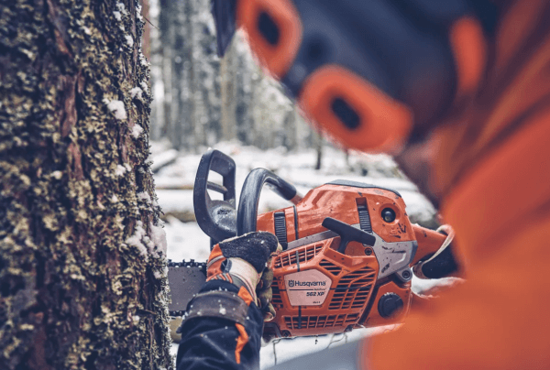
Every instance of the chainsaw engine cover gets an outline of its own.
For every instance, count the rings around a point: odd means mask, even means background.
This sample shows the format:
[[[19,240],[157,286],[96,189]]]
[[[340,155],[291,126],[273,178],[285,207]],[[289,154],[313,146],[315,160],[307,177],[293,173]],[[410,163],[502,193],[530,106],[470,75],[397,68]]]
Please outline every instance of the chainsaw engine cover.
[[[410,304],[412,275],[409,265],[415,256],[417,245],[414,232],[406,213],[404,201],[397,192],[360,183],[337,181],[312,190],[295,206],[264,214],[258,217],[257,229],[271,232],[277,235],[285,250],[273,258],[274,281],[272,302],[277,313],[276,318],[265,326],[264,335],[274,337],[284,337],[325,334],[346,331],[354,328],[380,326],[395,323],[405,314]],[[341,222],[345,228],[328,230],[322,224],[328,217]],[[359,230],[368,237],[360,242],[348,237]]]

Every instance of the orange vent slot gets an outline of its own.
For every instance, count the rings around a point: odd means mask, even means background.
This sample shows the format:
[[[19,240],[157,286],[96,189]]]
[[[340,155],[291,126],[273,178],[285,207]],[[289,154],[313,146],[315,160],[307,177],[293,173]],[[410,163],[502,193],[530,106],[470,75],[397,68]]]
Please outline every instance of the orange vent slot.
[[[274,264],[275,268],[279,268],[293,265],[297,263],[297,257],[300,264],[308,261],[315,257],[321,250],[324,244],[320,243],[294,250],[289,251],[281,254],[276,259]]]
[[[320,266],[326,270],[330,273],[336,276],[337,275],[341,272],[342,269],[327,260],[324,259],[320,262]]]
[[[345,326],[356,323],[359,316],[359,313],[346,315],[345,314],[337,315],[309,316],[301,316],[301,320],[298,316],[291,316],[293,317],[285,316],[284,318],[286,326],[290,329],[299,329],[301,324],[301,329],[325,328],[334,327]]]
[[[348,274],[341,279],[332,297],[329,307],[330,310],[357,308],[363,307],[367,300],[376,276],[375,270],[368,267],[363,268]]]
[[[272,300],[271,302],[275,309],[276,308],[282,308],[282,302],[281,295],[277,281],[274,281],[272,285]]]

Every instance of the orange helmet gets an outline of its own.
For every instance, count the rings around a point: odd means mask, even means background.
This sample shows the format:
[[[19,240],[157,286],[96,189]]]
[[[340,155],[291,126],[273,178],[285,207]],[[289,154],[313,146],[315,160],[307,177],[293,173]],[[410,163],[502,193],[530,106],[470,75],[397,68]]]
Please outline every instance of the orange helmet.
[[[242,26],[247,33],[251,47],[264,67],[285,86],[290,96],[297,100],[304,113],[323,131],[345,147],[358,150],[396,153],[409,141],[421,136],[449,107],[456,98],[476,86],[485,68],[487,35],[491,33],[497,14],[490,1],[442,0],[437,1],[421,0],[398,1],[378,0],[363,1],[345,0],[213,0],[213,12],[218,33],[218,54],[223,55],[237,26]]]

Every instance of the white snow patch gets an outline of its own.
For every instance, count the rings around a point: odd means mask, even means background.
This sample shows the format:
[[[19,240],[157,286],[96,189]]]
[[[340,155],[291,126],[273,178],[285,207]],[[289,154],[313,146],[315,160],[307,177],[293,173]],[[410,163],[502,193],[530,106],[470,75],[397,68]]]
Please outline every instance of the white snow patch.
[[[143,131],[143,129],[140,125],[136,124],[135,124],[132,129],[132,136],[137,140]]]
[[[147,203],[151,203],[151,199],[150,195],[146,192],[141,192],[137,194],[137,197],[141,200],[146,202]]]
[[[135,227],[134,234],[126,240],[126,244],[127,244],[136,248],[137,248],[141,255],[145,256],[145,258],[148,254],[148,251],[146,247],[143,243],[142,241],[146,234],[145,230],[144,230],[142,221],[137,221]]]
[[[400,324],[372,328],[360,329],[355,329],[351,332],[331,335],[325,335],[314,337],[301,337],[290,339],[283,339],[279,341],[274,341],[260,348],[260,369],[272,369],[275,365],[275,356],[276,358],[276,364],[283,368],[285,362],[304,355],[319,352],[369,337],[370,337],[399,329]]]
[[[125,35],[126,42],[130,48],[132,48],[134,44],[134,40],[132,36],[130,35]]]
[[[142,96],[143,90],[139,87],[135,87],[131,89],[130,92],[132,99],[133,99],[137,97],[138,100],[142,100]]]
[[[58,180],[60,180],[62,178],[63,174],[61,171],[56,171],[52,172],[51,176]]]
[[[167,277],[168,271],[168,267],[165,267],[165,268],[161,270],[155,269],[153,272],[155,278],[159,279]]]
[[[140,57],[139,55],[141,65],[145,67],[150,67],[151,65],[151,64],[144,55],[140,49]]]
[[[142,22],[143,22],[143,18],[141,12],[142,14],[142,6],[138,4],[136,7],[136,15],[138,19]]]
[[[170,164],[171,162],[175,162],[179,156],[179,152],[174,149],[170,149],[156,154],[151,153],[150,159],[152,162],[151,167],[150,167],[152,171],[156,171],[158,169]]]
[[[193,190],[163,190],[159,189],[156,191],[158,198],[158,203],[161,208],[164,212],[178,211],[193,210]]]
[[[156,250],[156,251],[160,252],[160,256],[166,256],[167,252],[167,243],[166,234],[164,230],[161,226],[156,226],[151,223],[149,228],[150,232],[149,236]]]
[[[194,259],[198,261],[206,261],[210,253],[210,239],[200,228],[196,223],[183,223],[174,217],[168,215],[166,224],[164,229],[166,233],[167,245],[167,258],[179,262],[185,259]]]
[[[140,318],[140,316],[136,315],[135,314],[132,318],[134,325],[135,325],[139,324]]]
[[[122,16],[121,12],[117,11],[113,11],[113,14],[117,20],[117,21],[121,21],[122,20]]]
[[[115,174],[118,176],[122,176],[126,172],[126,168],[125,167],[121,165],[117,165],[117,168],[115,170]]]
[[[436,292],[436,296],[438,290],[445,288],[449,288],[462,283],[466,280],[460,278],[454,277],[448,277],[437,279],[422,279],[417,277],[413,275],[412,283],[412,287],[413,292],[419,295],[427,297],[431,297],[435,288]]]
[[[119,100],[115,100],[109,101],[107,100],[107,106],[109,110],[113,113],[116,119],[121,120],[126,120],[127,118],[127,114],[123,102]],[[106,99],[104,99],[104,103],[105,101]]]
[[[142,81],[141,84],[141,86],[144,92],[147,93],[148,93],[149,89],[146,81]]]
[[[116,6],[119,12],[120,11],[122,14],[127,15],[128,15],[128,11],[127,13],[124,3],[118,2],[117,1]]]
[[[118,197],[115,195],[113,195],[111,199],[111,202],[116,203],[119,201]]]

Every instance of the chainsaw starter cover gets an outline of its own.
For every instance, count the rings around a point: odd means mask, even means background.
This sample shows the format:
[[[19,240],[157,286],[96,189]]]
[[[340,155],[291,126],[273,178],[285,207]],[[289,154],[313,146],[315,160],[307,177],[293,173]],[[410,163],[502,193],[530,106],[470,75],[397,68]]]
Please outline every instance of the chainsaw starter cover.
[[[303,306],[322,305],[327,297],[333,280],[318,270],[314,269],[309,270],[289,274],[284,276],[285,284],[289,300],[292,306]]]

